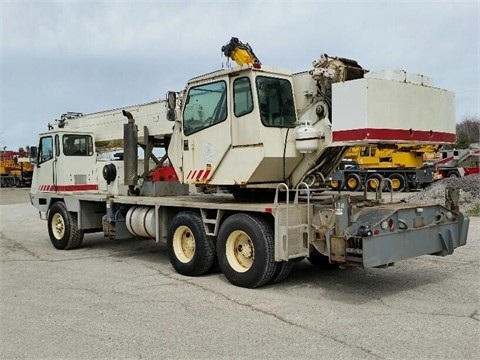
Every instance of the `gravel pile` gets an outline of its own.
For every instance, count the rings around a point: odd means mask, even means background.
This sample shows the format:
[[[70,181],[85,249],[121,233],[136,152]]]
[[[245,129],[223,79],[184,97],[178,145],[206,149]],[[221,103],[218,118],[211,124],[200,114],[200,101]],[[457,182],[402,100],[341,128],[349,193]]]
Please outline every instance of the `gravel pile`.
[[[432,185],[421,191],[407,196],[405,200],[412,203],[436,203],[445,204],[445,191],[446,187],[452,187],[455,189],[460,189],[460,199],[459,203],[460,211],[465,212],[472,209],[477,205],[480,204],[480,175],[471,175],[460,178],[446,178],[433,183]]]

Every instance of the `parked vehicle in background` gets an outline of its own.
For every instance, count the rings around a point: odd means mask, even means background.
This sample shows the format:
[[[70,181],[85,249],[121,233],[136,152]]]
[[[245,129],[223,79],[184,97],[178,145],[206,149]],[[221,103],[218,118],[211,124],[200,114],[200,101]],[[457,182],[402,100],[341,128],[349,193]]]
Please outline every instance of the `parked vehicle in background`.
[[[472,144],[469,149],[460,149],[446,150],[441,152],[441,159],[434,163],[436,170],[436,179],[440,179],[448,177],[461,177],[474,174],[480,174],[480,147],[476,144]]]
[[[432,153],[438,150],[439,145],[433,144],[372,144],[368,145],[351,147],[345,154],[341,165],[329,177],[330,185],[333,190],[361,191],[365,188],[370,191],[376,191],[381,185],[384,190],[392,190],[396,192],[407,191],[425,187],[434,181],[434,166],[425,166],[423,159],[426,153]]]
[[[31,183],[34,167],[31,161],[29,152],[25,151],[12,151],[4,150],[0,152],[0,173],[1,187],[27,187],[31,185]]]

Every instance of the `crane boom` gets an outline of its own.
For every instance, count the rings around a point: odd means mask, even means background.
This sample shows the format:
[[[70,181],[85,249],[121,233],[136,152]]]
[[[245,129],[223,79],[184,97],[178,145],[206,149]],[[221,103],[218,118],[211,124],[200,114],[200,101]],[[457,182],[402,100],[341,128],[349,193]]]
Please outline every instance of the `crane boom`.
[[[144,142],[142,130],[144,126],[148,126],[148,132],[150,136],[159,141],[163,140],[165,136],[172,134],[172,124],[165,120],[167,111],[164,100],[152,102],[87,114],[75,113],[77,114],[69,113],[68,116],[62,115],[61,119],[50,125],[51,129],[60,128],[58,129],[66,128],[70,131],[75,131],[90,132],[95,134],[95,143],[97,152],[101,153],[123,147],[123,129],[122,124],[126,123],[126,118],[121,111],[127,111],[133,115],[136,123],[140,130],[138,139],[140,143]]]

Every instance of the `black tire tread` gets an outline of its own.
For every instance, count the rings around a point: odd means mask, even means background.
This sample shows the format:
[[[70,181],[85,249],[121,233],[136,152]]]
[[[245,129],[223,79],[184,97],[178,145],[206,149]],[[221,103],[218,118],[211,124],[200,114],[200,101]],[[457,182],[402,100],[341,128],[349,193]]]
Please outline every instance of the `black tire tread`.
[[[168,229],[167,242],[168,254],[172,265],[178,273],[188,276],[199,276],[205,274],[212,268],[215,257],[215,246],[214,239],[206,235],[205,232],[203,222],[199,214],[191,211],[184,211],[177,214],[172,221]],[[173,247],[173,235],[176,229],[182,225],[189,227],[192,232],[194,232],[196,250],[193,258],[188,264],[192,262],[196,262],[196,264],[186,265],[186,266],[177,259]],[[195,258],[195,256],[200,256],[200,258]]]
[[[247,288],[256,288],[266,284],[271,280],[276,269],[276,263],[274,259],[274,245],[273,232],[266,220],[249,214],[241,213],[229,216],[221,226],[217,242],[217,253],[220,267],[227,278],[234,285]],[[265,240],[264,244],[265,250],[264,254],[260,255],[258,244],[254,244],[255,258],[252,268],[245,273],[238,273],[232,269],[225,257],[224,259],[226,240],[231,232],[240,228],[256,234],[256,235]],[[252,233],[249,235],[253,242],[257,241]],[[260,260],[263,265],[258,265]],[[262,266],[258,269],[257,266]]]
[[[275,271],[270,282],[272,284],[278,283],[285,280],[289,275],[293,267],[294,261],[290,260],[289,261],[277,262]]]
[[[399,180],[400,180],[401,185],[400,186],[398,189],[393,189],[394,192],[402,192],[405,188],[407,180],[405,178],[402,174],[398,173],[394,173],[387,177],[391,180],[396,178]],[[391,187],[390,182],[387,182],[387,186],[390,191]]]
[[[359,175],[355,173],[350,173],[352,174],[348,174],[345,178],[345,188],[349,191],[358,191],[361,187],[361,179]],[[354,179],[358,182],[357,183],[356,187],[351,188],[348,184],[348,180],[351,178],[356,178]]]
[[[83,231],[78,229],[78,214],[75,212],[69,212],[65,204],[61,201],[56,201],[50,208],[48,214],[48,219],[47,223],[50,239],[55,248],[62,250],[69,250],[77,248],[82,244],[84,233]],[[65,236],[67,236],[68,240],[65,239],[59,240],[53,238],[51,227],[51,220],[54,214],[59,213],[62,217],[66,227],[65,232]]]

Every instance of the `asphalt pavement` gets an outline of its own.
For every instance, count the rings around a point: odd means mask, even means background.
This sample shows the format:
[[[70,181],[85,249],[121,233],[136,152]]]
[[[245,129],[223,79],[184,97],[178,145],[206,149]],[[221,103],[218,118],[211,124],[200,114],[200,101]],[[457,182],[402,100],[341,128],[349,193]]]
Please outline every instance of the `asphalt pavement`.
[[[82,248],[68,251],[55,250],[49,241],[46,222],[40,219],[35,208],[28,204],[28,189],[2,189],[0,193],[0,359],[476,359],[480,353],[479,275],[480,271],[480,218],[472,218],[467,245],[456,250],[453,255],[445,257],[426,256],[404,261],[386,269],[321,270],[304,261],[295,264],[291,276],[283,282],[253,290],[232,286],[220,273],[192,278],[178,275],[169,263],[165,245],[151,240],[109,241],[100,234],[86,234]]]

